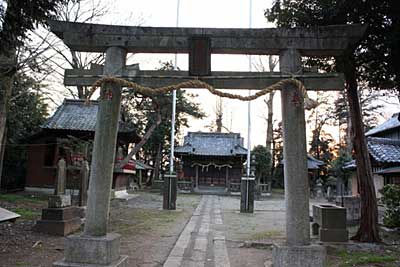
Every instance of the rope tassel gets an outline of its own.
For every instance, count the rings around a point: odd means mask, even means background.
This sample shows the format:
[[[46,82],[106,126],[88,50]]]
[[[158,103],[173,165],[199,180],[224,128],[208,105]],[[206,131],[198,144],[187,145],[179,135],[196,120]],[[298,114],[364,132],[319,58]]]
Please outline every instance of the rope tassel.
[[[240,100],[243,101],[252,101],[273,91],[282,89],[288,86],[293,86],[297,88],[299,94],[301,94],[304,98],[304,105],[306,109],[311,109],[318,106],[318,102],[309,98],[306,89],[300,80],[292,78],[282,80],[251,95],[245,96],[224,92],[216,89],[207,83],[200,80],[191,80],[179,83],[175,85],[171,85],[157,88],[153,88],[142,86],[134,82],[128,81],[124,79],[110,76],[104,77],[96,81],[92,86],[87,98],[87,102],[97,89],[104,83],[114,83],[120,85],[120,86],[129,88],[136,92],[145,96],[150,96],[164,94],[183,88],[204,88],[214,95],[221,97]]]

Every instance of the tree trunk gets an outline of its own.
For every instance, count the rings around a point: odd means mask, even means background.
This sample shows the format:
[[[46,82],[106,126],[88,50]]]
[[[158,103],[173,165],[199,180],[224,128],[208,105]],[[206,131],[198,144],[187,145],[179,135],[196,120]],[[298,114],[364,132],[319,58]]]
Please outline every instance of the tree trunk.
[[[272,156],[272,152],[273,134],[273,100],[275,92],[274,91],[270,93],[269,92],[269,97],[267,101],[265,102],[267,106],[268,111],[267,118],[267,126],[266,143],[266,147],[270,152]]]
[[[6,146],[5,147],[7,136],[7,127],[3,136],[3,140],[1,140],[0,145],[0,193],[1,191],[1,183],[2,179],[3,163]]]
[[[274,154],[273,133],[273,100],[275,92],[274,90],[273,92],[269,93],[269,96],[267,101],[265,101],[268,110],[267,119],[267,125],[266,142],[266,146],[269,152],[270,152],[271,160],[271,167],[269,173],[269,175],[272,179],[272,176],[274,168]]]
[[[150,185],[152,184],[152,180],[158,179],[159,178],[161,162],[162,158],[162,154],[163,144],[161,143],[159,143],[157,150],[157,152],[155,160],[153,176],[153,179],[148,182],[148,185]]]
[[[360,189],[361,207],[361,215],[359,228],[356,234],[352,239],[364,242],[380,242],[378,223],[378,219],[377,204],[373,179],[371,164],[364,133],[364,127],[362,117],[362,113],[359,101],[357,86],[356,69],[353,57],[348,55],[341,60],[343,60],[342,64],[346,79],[346,88],[350,114],[352,130],[352,138],[356,157],[357,167],[357,178]]]
[[[122,161],[118,163],[121,168],[126,164],[127,164],[132,157],[139,151],[141,147],[146,144],[151,135],[155,130],[161,122],[162,120],[160,112],[160,110],[158,110],[157,115],[157,119],[155,123],[149,127],[148,131],[145,134],[141,140],[130,152]]]
[[[6,123],[8,106],[12,91],[12,84],[14,75],[16,71],[16,57],[15,52],[11,52],[10,56],[0,55],[0,140],[3,141],[5,137],[6,127]],[[3,158],[1,158],[0,166],[2,164]],[[1,171],[0,173],[0,186],[1,184]]]

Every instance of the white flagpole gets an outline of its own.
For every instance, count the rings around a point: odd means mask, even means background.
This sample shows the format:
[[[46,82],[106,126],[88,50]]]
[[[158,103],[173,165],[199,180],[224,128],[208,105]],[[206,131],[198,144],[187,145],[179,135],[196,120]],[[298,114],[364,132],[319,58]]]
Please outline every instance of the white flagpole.
[[[170,166],[169,173],[172,174],[174,169],[174,151],[175,133],[175,129],[176,109],[176,90],[173,91],[172,104],[172,109],[171,128],[171,140],[170,159]],[[176,27],[180,26],[179,25],[179,14],[180,0],[177,0],[177,4],[176,23]],[[175,54],[174,68],[176,71],[177,67],[177,54]]]
[[[247,145],[247,150],[248,148],[247,155],[247,162],[246,175],[249,176],[250,176],[251,159],[251,103],[252,102],[248,101],[248,126]],[[252,26],[252,0],[249,0],[249,28],[253,27]],[[252,58],[250,54],[249,56],[249,71],[253,70],[252,69]],[[251,92],[249,89],[249,94],[250,96]]]

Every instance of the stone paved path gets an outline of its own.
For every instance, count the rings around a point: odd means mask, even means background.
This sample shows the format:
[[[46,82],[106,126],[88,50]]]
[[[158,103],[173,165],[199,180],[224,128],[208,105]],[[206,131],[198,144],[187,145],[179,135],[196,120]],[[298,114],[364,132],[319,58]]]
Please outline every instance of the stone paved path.
[[[203,195],[202,199],[185,228],[182,232],[179,238],[167,259],[164,265],[166,267],[225,267],[230,267],[230,264],[225,239],[225,234],[223,222],[221,214],[221,199],[217,196],[207,195]]]

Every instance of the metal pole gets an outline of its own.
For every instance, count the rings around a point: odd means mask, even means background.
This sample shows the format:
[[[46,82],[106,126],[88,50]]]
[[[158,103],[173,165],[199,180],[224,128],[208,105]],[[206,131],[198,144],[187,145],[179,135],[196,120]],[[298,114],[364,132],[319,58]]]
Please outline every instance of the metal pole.
[[[171,128],[171,143],[170,166],[169,173],[172,174],[174,169],[174,146],[175,136],[174,138],[175,132],[175,127],[176,107],[176,90],[173,91],[172,107],[172,111]],[[178,27],[179,23],[179,14],[180,0],[177,0],[177,6],[176,23],[176,27]],[[175,54],[175,58],[174,67],[175,71],[177,68],[177,54]]]
[[[250,172],[251,162],[250,164],[251,158],[251,104],[249,100],[248,103],[248,126],[247,145],[247,163],[246,174],[248,178],[250,176]],[[252,0],[249,0],[249,28],[253,27],[252,26]],[[252,69],[252,59],[250,54],[249,56],[249,71],[253,70]],[[251,92],[249,89],[249,94],[250,96]]]

